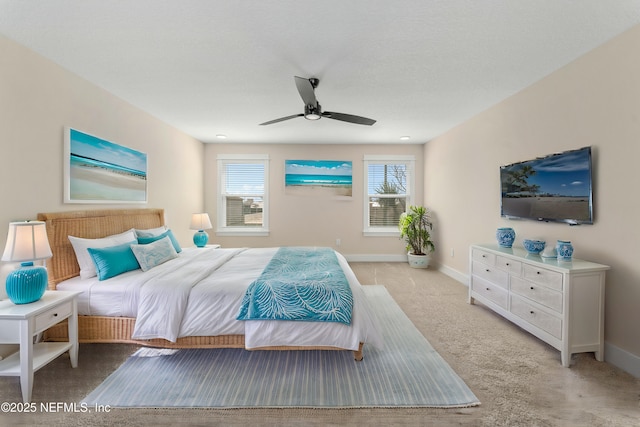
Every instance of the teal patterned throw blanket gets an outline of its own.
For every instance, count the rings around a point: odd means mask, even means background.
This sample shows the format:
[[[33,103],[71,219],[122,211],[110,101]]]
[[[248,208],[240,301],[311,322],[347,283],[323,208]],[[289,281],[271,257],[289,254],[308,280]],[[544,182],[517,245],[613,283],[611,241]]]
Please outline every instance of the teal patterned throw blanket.
[[[351,323],[353,296],[348,282],[333,250],[329,248],[281,247],[265,268],[260,277],[249,286],[243,299],[237,320],[292,320],[309,321]]]

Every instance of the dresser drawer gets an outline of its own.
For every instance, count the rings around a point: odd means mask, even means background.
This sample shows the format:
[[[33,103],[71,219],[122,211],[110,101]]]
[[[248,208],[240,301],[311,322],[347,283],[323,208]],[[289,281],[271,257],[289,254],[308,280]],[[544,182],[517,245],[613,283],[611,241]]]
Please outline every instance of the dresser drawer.
[[[532,265],[525,264],[523,268],[523,277],[528,280],[551,288],[559,291],[563,291],[562,274],[561,273]]]
[[[520,278],[511,276],[510,288],[511,292],[515,293],[552,309],[560,314],[563,312],[563,293],[537,284],[533,282],[526,281]]]
[[[522,263],[513,259],[501,256],[497,256],[495,265],[499,268],[509,272],[509,273],[514,275],[521,276],[522,274]]]
[[[477,277],[473,277],[471,283],[471,287],[472,291],[481,296],[489,300],[503,308],[507,310],[508,298],[508,294],[507,290],[501,287]]]
[[[484,264],[477,261],[472,261],[472,274],[480,277],[488,281],[498,285],[504,288],[504,289],[508,289],[508,273],[495,267]]]
[[[494,266],[496,261],[496,256],[495,254],[478,249],[473,248],[472,253],[472,259],[489,265]]]
[[[511,295],[511,307],[510,311],[517,316],[548,333],[558,339],[562,339],[562,322],[561,318],[556,317],[526,302],[527,301],[514,295]]]
[[[59,305],[45,312],[40,314],[35,317],[35,331],[39,332],[48,328],[58,323],[62,320],[68,317],[72,314],[72,301],[67,302]]]

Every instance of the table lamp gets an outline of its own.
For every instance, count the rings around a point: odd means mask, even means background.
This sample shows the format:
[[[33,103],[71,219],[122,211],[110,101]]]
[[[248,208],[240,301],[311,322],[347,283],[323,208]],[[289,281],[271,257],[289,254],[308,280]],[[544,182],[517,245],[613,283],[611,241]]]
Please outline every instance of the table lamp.
[[[25,221],[23,222],[10,222],[6,245],[1,260],[11,262],[21,262],[21,267],[8,274],[6,281],[6,291],[9,298],[14,304],[26,304],[39,300],[46,290],[48,281],[47,271],[44,266],[34,266],[33,261],[47,259],[53,255],[47,238],[45,221]]]
[[[204,230],[213,228],[207,213],[197,213],[192,215],[191,224],[190,229],[197,230],[193,237],[193,241],[196,246],[200,248],[206,246],[209,236]]]

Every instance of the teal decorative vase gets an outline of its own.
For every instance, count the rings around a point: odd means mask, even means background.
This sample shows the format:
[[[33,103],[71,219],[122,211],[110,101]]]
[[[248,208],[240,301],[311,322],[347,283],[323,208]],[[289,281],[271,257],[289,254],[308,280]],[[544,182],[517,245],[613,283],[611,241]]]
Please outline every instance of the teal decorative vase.
[[[33,262],[24,262],[19,269],[15,270],[8,275],[6,281],[6,291],[9,298],[14,304],[27,304],[39,300],[43,295],[46,290],[47,286],[48,277],[46,268],[39,266],[33,266]]]
[[[498,228],[496,232],[496,236],[498,244],[501,247],[507,248],[511,248],[515,239],[516,234],[513,228],[507,227]]]
[[[572,261],[572,256],[574,249],[570,241],[557,240],[556,249],[557,253],[557,257],[559,261]]]

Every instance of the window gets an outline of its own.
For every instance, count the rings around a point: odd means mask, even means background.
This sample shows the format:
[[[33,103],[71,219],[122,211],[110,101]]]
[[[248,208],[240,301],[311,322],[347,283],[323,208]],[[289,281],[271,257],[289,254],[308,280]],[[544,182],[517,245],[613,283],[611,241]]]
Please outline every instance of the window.
[[[218,155],[218,172],[219,192],[217,219],[217,235],[268,235],[268,155]]]
[[[364,216],[364,235],[398,235],[398,223],[400,216],[412,202],[414,183],[414,174],[415,160],[414,156],[364,156],[364,170],[367,195],[365,199]]]

